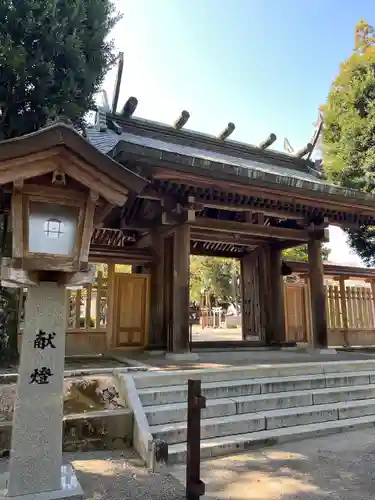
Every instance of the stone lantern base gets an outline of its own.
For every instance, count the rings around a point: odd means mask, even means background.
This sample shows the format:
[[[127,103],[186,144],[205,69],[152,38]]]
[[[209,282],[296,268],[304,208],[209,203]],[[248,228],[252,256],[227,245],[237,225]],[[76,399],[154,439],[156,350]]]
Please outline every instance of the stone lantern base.
[[[2,474],[0,477],[0,500],[57,500],[61,499],[82,500],[84,493],[79,483],[73,468],[71,465],[63,465],[61,469],[61,488],[58,490],[39,493],[27,494],[19,496],[14,496],[12,497],[8,495],[7,484],[9,473]]]

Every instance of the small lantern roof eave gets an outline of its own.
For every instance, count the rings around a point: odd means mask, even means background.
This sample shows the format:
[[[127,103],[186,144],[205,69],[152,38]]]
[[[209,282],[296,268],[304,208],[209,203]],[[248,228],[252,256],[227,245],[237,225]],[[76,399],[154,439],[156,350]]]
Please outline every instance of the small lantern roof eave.
[[[148,185],[149,181],[128,169],[99,150],[89,142],[79,133],[71,127],[63,123],[56,123],[29,134],[6,140],[0,142],[0,164],[14,160],[22,160],[22,158],[60,148],[65,148],[69,153],[78,158],[83,162],[107,177],[120,186],[135,194],[139,194]],[[6,184],[0,178],[0,184]],[[98,183],[98,192],[100,192],[100,183]]]

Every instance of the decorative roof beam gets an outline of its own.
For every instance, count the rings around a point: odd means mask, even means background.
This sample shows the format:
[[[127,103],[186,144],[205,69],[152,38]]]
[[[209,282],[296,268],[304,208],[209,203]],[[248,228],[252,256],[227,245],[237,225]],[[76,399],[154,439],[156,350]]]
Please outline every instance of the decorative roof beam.
[[[295,153],[295,156],[299,158],[302,158],[313,151],[313,145],[310,143],[309,142],[306,146]]]
[[[105,132],[107,129],[107,115],[104,109],[105,108],[99,108],[96,113],[95,124],[97,128],[100,132]]]
[[[118,102],[121,84],[124,62],[124,53],[120,52],[118,56],[118,63],[117,74],[116,78],[114,94],[112,104],[112,113],[116,113],[117,109]]]
[[[229,122],[226,128],[219,134],[218,138],[223,141],[227,139],[234,131],[235,129],[235,125],[233,122]]]
[[[269,133],[271,134],[263,141],[259,144],[259,148],[263,150],[267,149],[269,147],[277,140],[277,136],[273,133]]]
[[[110,112],[110,109],[108,100],[108,96],[106,90],[103,89],[101,93],[102,93],[102,105],[103,109],[107,112]]]
[[[191,227],[190,235],[192,240],[199,242],[215,242],[223,244],[231,244],[237,246],[241,246],[252,247],[260,245],[267,243],[267,238],[260,237],[248,235],[240,235],[228,232],[219,232],[203,230],[199,228]]]
[[[234,246],[229,250],[225,250],[213,248],[205,248],[201,246],[198,246],[196,241],[191,241],[190,251],[191,255],[201,255],[214,257],[235,258],[239,258],[243,257],[246,251],[245,247]]]
[[[137,107],[138,103],[138,101],[136,97],[131,96],[127,101],[124,106],[122,112],[123,117],[126,118],[131,118],[135,111]]]
[[[180,130],[185,126],[188,121],[190,117],[190,113],[186,110],[182,110],[181,114],[178,119],[174,122],[173,127],[179,130]]]

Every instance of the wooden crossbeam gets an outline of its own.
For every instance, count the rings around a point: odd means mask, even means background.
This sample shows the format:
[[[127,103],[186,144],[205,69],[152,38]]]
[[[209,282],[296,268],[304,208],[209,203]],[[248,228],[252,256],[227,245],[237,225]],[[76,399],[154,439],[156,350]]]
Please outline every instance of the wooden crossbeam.
[[[307,242],[309,238],[309,232],[305,230],[288,229],[284,228],[269,226],[264,226],[256,224],[238,222],[234,221],[226,221],[211,219],[205,219],[197,216],[195,221],[191,223],[193,232],[196,229],[201,229],[223,233],[234,233],[249,236],[253,236],[267,240],[277,239],[286,240],[292,240],[296,241]]]
[[[239,235],[235,233],[227,232],[220,232],[210,231],[207,229],[198,229],[191,227],[191,239],[200,242],[211,242],[224,243],[249,247],[251,247],[267,243],[267,239],[263,238],[250,236],[246,235]]]

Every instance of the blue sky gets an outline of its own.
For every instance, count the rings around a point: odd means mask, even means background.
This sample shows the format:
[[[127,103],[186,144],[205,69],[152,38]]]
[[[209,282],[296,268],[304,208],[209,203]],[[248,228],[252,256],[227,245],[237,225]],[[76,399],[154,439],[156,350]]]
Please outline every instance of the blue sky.
[[[375,24],[375,5],[373,0],[283,0],[118,0],[116,4],[124,16],[113,32],[116,48],[126,53],[119,108],[131,94],[140,100],[136,115],[171,124],[184,108],[190,112],[189,128],[217,135],[230,120],[237,126],[231,138],[258,145],[271,131],[278,136],[277,148],[282,149],[284,136],[288,138],[294,148],[299,148],[310,140],[320,104],[324,103],[332,80],[338,72],[340,62],[350,55],[353,45],[354,27],[361,17]],[[103,85],[112,99],[115,71],[110,71]],[[346,262],[353,260],[348,251],[339,250],[336,257]]]

